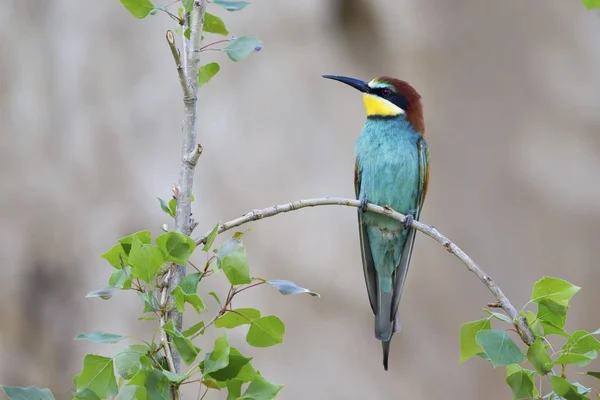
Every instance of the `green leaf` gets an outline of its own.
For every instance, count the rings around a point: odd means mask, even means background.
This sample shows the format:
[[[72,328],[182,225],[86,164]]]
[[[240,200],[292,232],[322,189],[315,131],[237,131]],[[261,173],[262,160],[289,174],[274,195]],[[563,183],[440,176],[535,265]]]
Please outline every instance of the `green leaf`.
[[[548,354],[545,348],[543,338],[537,337],[533,344],[528,348],[527,354],[527,358],[534,368],[540,375],[544,375],[548,373],[552,368],[554,363]]]
[[[246,339],[248,344],[255,347],[269,347],[283,342],[283,336],[285,332],[285,327],[282,321],[277,317],[273,315],[263,317],[252,320]]]
[[[600,342],[592,335],[595,334],[582,330],[578,330],[572,334],[562,347],[560,356],[555,361],[556,364],[576,364],[579,366],[585,366],[598,357],[598,350],[600,350]]]
[[[159,248],[149,244],[143,244],[139,240],[135,240],[132,245],[131,251],[129,255],[129,263],[132,268],[132,277],[141,279],[149,284],[154,278],[159,269],[165,260],[163,254]]]
[[[593,9],[600,8],[600,0],[582,0],[585,7],[589,10]]]
[[[160,198],[157,198],[161,207],[162,210],[168,215],[174,218],[175,218],[175,213],[168,205],[166,201]]]
[[[227,389],[228,393],[227,400],[238,400],[241,396],[241,390],[243,383],[244,382],[234,379],[227,381]]]
[[[600,379],[600,372],[591,371],[587,371],[586,374],[594,377],[598,379]]]
[[[198,83],[199,88],[210,81],[220,70],[220,65],[215,62],[211,62],[211,63],[200,66],[199,70]]]
[[[197,292],[197,286],[203,275],[202,273],[193,273],[185,276],[179,285],[182,289],[184,293],[189,294],[193,294]]]
[[[187,337],[191,336],[200,331],[200,330],[204,330],[205,323],[203,322],[205,321],[201,321],[195,324],[191,327],[183,332],[183,335]]]
[[[134,386],[139,388],[136,396],[136,400],[149,400],[146,387],[147,383],[148,375],[148,371],[142,368],[132,377],[127,384],[127,386]]]
[[[173,262],[180,265],[185,265],[196,246],[194,241],[190,237],[175,231],[170,231],[161,235],[156,238],[156,243],[159,249],[163,252],[165,260]]]
[[[109,286],[120,289],[127,290],[131,288],[131,267],[128,266],[123,269],[119,268],[119,269],[114,268],[109,279]]]
[[[572,284],[569,282],[558,278],[550,277],[544,277],[534,284],[530,302],[543,303],[547,301],[551,301],[567,308],[570,300],[581,288]]]
[[[556,359],[554,363],[558,365],[558,364],[565,365],[570,364],[574,364],[582,367],[590,364],[593,360],[597,358],[597,352],[589,352],[584,354],[570,353],[562,354]]]
[[[102,287],[102,288],[90,291],[86,296],[86,298],[93,298],[98,297],[103,299],[104,300],[108,300],[113,297],[112,296],[115,289],[114,287],[108,286],[107,286]]]
[[[125,336],[109,333],[99,331],[95,331],[89,334],[81,333],[75,337],[75,340],[86,340],[91,341],[95,343],[116,343],[125,338]]]
[[[228,340],[227,334],[225,334],[216,339],[213,351],[209,352],[205,355],[203,374],[206,375],[224,368],[228,365],[229,361],[230,348]]]
[[[148,398],[150,400],[170,400],[170,385],[169,381],[163,373],[160,370],[154,369],[149,371],[147,377],[146,386]]]
[[[112,358],[92,354],[88,354],[84,358],[82,371],[77,380],[76,389],[78,393],[90,391],[100,398],[108,398],[117,394],[118,390],[114,371]]]
[[[170,372],[172,371],[163,370],[162,372],[165,376],[170,382],[179,383],[183,382],[186,378],[187,377],[186,373],[182,372],[176,373]]]
[[[218,234],[218,232],[219,224],[217,223],[207,237],[207,238],[202,250],[205,252],[208,252],[212,246]]]
[[[252,359],[251,357],[249,358],[243,356],[239,351],[239,350],[233,347],[230,347],[229,358],[227,366],[209,374],[210,377],[214,379],[218,382],[223,382],[237,378],[241,371],[243,367],[247,365]]]
[[[185,311],[184,307],[185,299],[183,291],[180,286],[176,286],[171,293],[175,301],[176,308],[177,312],[183,313]]]
[[[131,385],[133,386],[122,386],[119,390],[118,396],[117,396],[116,400],[136,400],[138,399],[137,394],[140,390],[140,386]]]
[[[538,305],[537,318],[544,331],[544,335],[558,335],[568,337],[568,335],[564,330],[564,326],[566,322],[566,318],[568,307],[564,306],[552,301],[545,301]]]
[[[540,322],[537,317],[536,314],[531,311],[527,311],[525,315],[525,318],[527,323],[531,330],[534,334],[535,337],[539,336],[543,336],[542,332],[541,331],[541,326]]]
[[[223,51],[227,53],[228,57],[234,62],[238,62],[244,59],[254,52],[258,48],[260,48],[262,42],[258,39],[253,37],[240,37],[225,47],[224,46]]]
[[[205,32],[213,33],[226,36],[228,32],[222,19],[210,13],[206,12],[205,15],[203,30]]]
[[[577,387],[569,382],[565,379],[558,376],[548,376],[553,389],[556,394],[567,400],[590,400],[587,396],[580,394]]]
[[[501,321],[506,322],[512,324],[512,322],[509,317],[503,314],[496,312],[492,312],[491,310],[487,309],[482,309],[491,316]]]
[[[523,368],[516,364],[511,364],[506,367],[507,376],[506,381],[513,393],[513,400],[526,399],[533,399],[538,397],[538,391],[534,384],[534,372]]]
[[[596,351],[600,350],[600,342],[593,335],[593,334],[584,330],[575,331],[563,346],[563,352],[568,352],[582,354],[587,353],[591,351]]]
[[[122,247],[126,255],[129,255],[133,243],[136,239],[143,244],[151,244],[151,235],[150,231],[145,230],[143,231],[139,231],[124,237],[118,240]]]
[[[483,348],[476,342],[476,336],[479,331],[492,329],[489,318],[468,322],[461,325],[460,332],[460,364],[477,354],[483,352]]]
[[[217,303],[221,308],[222,306],[221,302],[218,296],[215,292],[211,291],[210,293],[209,291],[209,295],[214,298]]]
[[[155,9],[155,7],[150,1],[146,0],[121,0],[121,2],[129,12],[137,18],[142,19],[146,17],[151,11]]]
[[[301,287],[294,283],[288,280],[268,280],[267,283],[278,290],[282,295],[299,294],[306,293],[312,296],[321,297],[318,293],[311,291],[308,289]]]
[[[196,294],[185,294],[184,297],[185,302],[189,303],[196,311],[199,315],[203,310],[207,309],[206,308],[201,298]]]
[[[180,354],[184,362],[188,365],[192,363],[195,359],[199,353],[200,349],[197,347],[175,327],[171,319],[168,323],[163,326],[163,328],[169,335],[171,340],[176,348]]]
[[[142,367],[141,358],[145,356],[151,349],[146,345],[134,344],[119,349],[114,359],[115,370],[118,375],[125,379],[132,379]]]
[[[171,198],[168,204],[170,210],[173,215],[176,215],[177,200],[175,198]],[[189,37],[188,38],[189,40]]]
[[[482,347],[484,352],[490,360],[495,366],[514,364],[520,363],[523,359],[524,355],[507,333],[503,331],[493,330],[481,330],[476,335],[476,342]]]
[[[54,400],[54,396],[49,389],[41,389],[34,387],[17,387],[7,386],[1,385],[4,391],[9,399],[10,400]]]
[[[261,375],[254,369],[254,368],[251,363],[248,363],[243,366],[238,374],[235,379],[244,382],[249,382],[256,378],[256,377]]]
[[[235,285],[251,283],[249,268],[245,249],[242,243],[235,239],[228,239],[220,248],[216,255],[218,268],[223,269],[224,273],[231,284]]]
[[[146,292],[142,293],[138,292],[138,294],[142,299],[144,302],[144,308],[143,312],[152,312],[157,311],[161,308],[160,307],[159,303],[155,295],[151,292]]]
[[[223,0],[222,0],[213,0],[213,4],[218,5],[222,7],[228,11],[236,11],[241,10],[246,7],[250,3],[246,1]]]
[[[194,0],[182,0],[183,5],[186,12],[191,12],[193,7]]]
[[[192,305],[197,312],[200,313],[206,308],[201,298],[196,293],[198,283],[203,273],[195,273],[186,276],[182,282],[173,290],[172,295],[174,296],[178,313],[179,312],[184,312],[183,304],[186,302]]]
[[[249,386],[245,391],[242,397],[238,398],[241,400],[270,400],[276,398],[277,394],[283,387],[283,385],[278,385],[270,382],[266,380],[261,376],[257,376],[254,380],[251,381]]]
[[[215,327],[220,328],[234,328],[242,325],[249,324],[254,320],[260,317],[261,314],[259,310],[251,308],[240,308],[229,311],[217,319],[215,321]]]
[[[123,246],[119,243],[106,252],[100,257],[107,260],[114,268],[118,269],[122,269],[121,260],[125,264],[129,263],[127,262],[127,254],[123,248]],[[131,247],[129,244],[129,248]]]

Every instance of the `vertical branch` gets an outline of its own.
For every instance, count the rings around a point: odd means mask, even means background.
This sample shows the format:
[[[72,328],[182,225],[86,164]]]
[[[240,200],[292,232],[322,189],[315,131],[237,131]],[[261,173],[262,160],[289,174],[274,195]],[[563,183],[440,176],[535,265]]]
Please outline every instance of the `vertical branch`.
[[[174,55],[178,70],[183,91],[184,117],[182,124],[182,158],[180,172],[179,184],[174,194],[177,199],[175,226],[176,230],[187,235],[191,234],[196,225],[191,216],[191,200],[195,167],[198,159],[202,151],[202,147],[196,142],[198,119],[198,76],[200,64],[200,52],[205,11],[207,0],[195,0],[189,21],[192,26],[187,25],[188,17],[185,18],[184,31],[189,27],[191,31],[189,43],[183,36],[183,60],[179,60],[179,52],[173,51],[173,45],[167,33],[167,39]],[[182,280],[185,276],[185,265],[176,265],[167,273],[160,299],[165,302],[160,306],[165,307],[171,292]],[[176,328],[182,330],[182,314],[171,308],[167,314],[167,321],[172,320]],[[169,345],[173,363],[173,372],[179,372],[181,358],[176,349]]]

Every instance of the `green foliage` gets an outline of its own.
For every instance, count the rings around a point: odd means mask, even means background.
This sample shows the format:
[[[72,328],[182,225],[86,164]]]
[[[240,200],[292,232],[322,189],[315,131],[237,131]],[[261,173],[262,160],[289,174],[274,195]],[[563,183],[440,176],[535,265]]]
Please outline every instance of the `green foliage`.
[[[203,85],[207,83],[218,73],[220,69],[220,65],[215,62],[211,62],[211,63],[200,66],[199,71],[198,83],[198,87],[202,87]],[[213,239],[216,238],[216,231]]]
[[[97,343],[117,343],[125,337],[120,335],[103,332],[96,331],[89,334],[82,333],[75,337],[75,340],[86,340],[91,341]]]
[[[534,368],[540,375],[544,375],[551,371],[554,364],[552,360],[548,354],[545,348],[543,338],[537,337],[533,344],[528,348],[527,353],[527,358],[528,360]]]
[[[148,0],[120,0],[121,2],[129,12],[137,18],[141,19],[144,18],[154,10],[155,6]]]
[[[33,387],[14,387],[1,385],[4,391],[9,400],[54,400],[54,397],[49,389],[41,389]]]
[[[489,314],[489,318],[465,323],[460,327],[461,363],[476,354],[491,362],[493,366],[506,365],[506,382],[513,394],[513,399],[576,400],[589,399],[588,395],[592,390],[568,379],[566,365],[584,367],[597,358],[600,350],[600,342],[595,336],[600,334],[600,329],[592,332],[578,330],[572,333],[566,332],[564,328],[571,299],[581,288],[561,279],[550,277],[545,277],[534,283],[530,301],[520,312],[521,317],[525,319],[535,336],[533,343],[526,350],[526,356],[509,334],[515,327],[510,318],[500,313],[484,310]],[[559,351],[555,351],[557,344],[550,341],[549,336],[558,337],[564,341]],[[504,325],[504,330],[491,329],[491,319]],[[588,375],[600,378],[600,372],[586,371]],[[537,311],[525,309],[531,305],[537,305]],[[560,367],[560,376],[555,372],[555,367]],[[525,367],[526,362],[532,369]]]
[[[188,365],[192,363],[195,360],[199,353],[200,349],[196,346],[184,335],[175,327],[173,322],[171,319],[167,324],[163,326],[164,331],[168,333],[175,347],[181,356],[183,361]]]
[[[206,32],[211,33],[227,36],[229,32],[228,31],[222,19],[210,13],[206,12],[205,15],[204,26],[203,30]]]
[[[245,248],[240,240],[232,238],[225,242],[219,249],[216,256],[217,258],[217,267],[223,270],[231,285],[236,285],[247,284],[252,282],[250,275],[248,263]]]
[[[153,239],[150,231],[143,230],[122,238],[102,256],[111,267],[107,285],[88,293],[87,297],[96,297],[109,300],[115,290],[135,291],[141,300],[140,304],[141,320],[160,324],[152,340],[123,344],[112,358],[93,354],[85,355],[82,371],[73,378],[74,399],[116,399],[127,400],[171,399],[172,391],[177,392],[181,384],[198,382],[211,390],[227,391],[227,400],[247,399],[262,400],[274,399],[284,386],[267,381],[252,365],[253,358],[230,346],[226,330],[216,338],[212,350],[203,352],[196,343],[202,340],[207,329],[231,329],[247,325],[246,342],[254,348],[267,347],[282,343],[285,332],[285,324],[276,315],[264,315],[255,308],[232,308],[232,300],[246,290],[266,283],[284,295],[305,293],[315,297],[319,294],[286,280],[267,280],[251,276],[246,247],[242,243],[243,233],[237,232],[214,250],[220,224],[216,224],[206,239],[201,251],[206,253],[196,258],[196,243],[191,237],[175,231],[164,232]],[[177,22],[176,33],[190,39],[190,13],[194,11],[194,0],[183,0],[163,6],[156,5],[148,0],[120,0],[128,11],[139,19],[161,12]],[[200,51],[205,51],[211,46],[227,43],[221,50],[233,61],[240,61],[263,47],[256,37],[232,37],[202,46]],[[222,271],[230,286],[228,292],[220,294],[209,292],[218,307],[216,314],[206,315],[216,311],[207,307],[198,293],[199,286]],[[46,400],[54,398],[48,389],[3,387],[9,398]],[[111,344],[134,338],[98,331],[79,335],[74,339]],[[205,12],[203,34],[229,35],[223,20],[210,12]],[[174,311],[186,315],[186,302],[201,319],[184,330],[170,317]],[[217,62],[209,62],[199,68],[198,88],[207,83],[221,70]],[[175,187],[172,197],[168,201],[158,198],[160,208],[170,218],[176,218],[179,193]],[[214,0],[208,5],[238,12],[248,5],[248,1]],[[172,282],[176,265],[194,267],[174,288]],[[171,352],[176,352],[188,367],[186,371],[172,371]],[[213,287],[210,281],[205,287]],[[172,6],[178,10],[170,12]]]
[[[285,295],[296,294],[301,294],[305,293],[313,296],[320,297],[319,294],[310,290],[299,286],[293,282],[286,280],[268,280],[267,283],[278,290],[281,294]]]
[[[247,6],[250,3],[246,1],[224,0],[213,0],[213,4],[220,6],[228,11],[236,11],[241,10]]]
[[[132,269],[131,273],[133,278],[138,278],[147,283],[152,282],[162,264],[165,260],[165,256],[158,247],[150,244],[144,244],[138,240],[134,240],[129,254],[128,261]]]
[[[242,60],[247,57],[254,52],[261,49],[261,43],[259,39],[251,37],[239,37],[223,49],[231,60],[237,62]]]
[[[490,330],[491,326],[489,318],[463,323],[460,329],[460,363],[462,363],[475,355],[483,352],[483,348],[477,343],[476,338],[477,333],[484,330]]]
[[[156,243],[158,247],[162,252],[164,256],[164,260],[176,263],[184,266],[195,249],[196,245],[194,241],[190,237],[178,232],[171,231],[161,235],[156,238]]]
[[[91,354],[87,354],[84,359],[83,368],[77,379],[76,388],[76,396],[83,399],[94,398],[105,399],[117,395],[118,389],[114,371],[113,360],[110,358]]]
[[[537,398],[539,394],[534,384],[534,372],[523,368],[516,364],[506,366],[506,371],[507,375],[506,380],[512,391],[514,400],[523,399],[530,399]]]
[[[491,330],[481,330],[476,335],[476,343],[481,346],[486,357],[491,361],[494,366],[507,365],[518,363],[522,361],[525,356],[505,331]]]
[[[600,0],[582,0],[583,3],[588,10],[600,8]]]

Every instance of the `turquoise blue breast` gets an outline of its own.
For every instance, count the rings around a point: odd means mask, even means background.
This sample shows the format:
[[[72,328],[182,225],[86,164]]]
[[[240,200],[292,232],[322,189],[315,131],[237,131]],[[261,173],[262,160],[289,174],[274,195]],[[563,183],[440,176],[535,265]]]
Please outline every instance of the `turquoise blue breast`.
[[[356,143],[356,156],[361,170],[359,199],[367,198],[371,202],[382,206],[387,205],[404,214],[410,213],[414,215],[417,205],[417,194],[419,182],[419,158],[417,142],[420,136],[403,115],[395,118],[368,118],[366,123]],[[368,212],[368,220],[376,219],[379,225],[382,221],[381,217]],[[386,224],[396,225],[396,221],[384,217]]]

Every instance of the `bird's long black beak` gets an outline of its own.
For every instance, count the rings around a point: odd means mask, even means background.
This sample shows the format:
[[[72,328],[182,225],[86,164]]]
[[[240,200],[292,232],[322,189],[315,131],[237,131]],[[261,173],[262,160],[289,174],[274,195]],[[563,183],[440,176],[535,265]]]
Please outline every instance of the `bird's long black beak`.
[[[335,80],[346,84],[364,93],[368,93],[370,90],[370,88],[366,82],[353,78],[341,76],[331,75],[322,75],[323,78]]]

